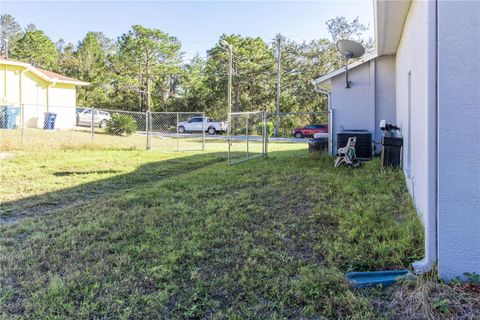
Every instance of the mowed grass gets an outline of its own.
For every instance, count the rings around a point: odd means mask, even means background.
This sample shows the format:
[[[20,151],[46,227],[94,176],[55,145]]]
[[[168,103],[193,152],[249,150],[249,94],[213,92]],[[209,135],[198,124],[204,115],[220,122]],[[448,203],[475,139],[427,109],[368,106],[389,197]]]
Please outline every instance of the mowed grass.
[[[75,127],[75,130],[49,130],[26,128],[22,134],[22,129],[10,130],[0,130],[0,151],[18,151],[20,150],[33,152],[49,150],[82,149],[122,149],[145,150],[147,143],[145,133],[136,133],[129,136],[118,136],[106,134],[103,129],[95,128],[93,137],[88,127]],[[191,135],[189,134],[181,135],[179,139],[171,135],[154,132],[151,137],[151,149],[156,151],[173,152],[179,150],[183,151],[192,150],[198,151],[202,149],[202,139],[201,135]],[[218,141],[214,141],[210,146],[210,151],[213,151],[218,146]],[[223,151],[226,148],[223,143]]]
[[[0,161],[0,221],[5,220],[0,227],[0,305],[4,318],[146,319],[177,318],[215,319],[234,318],[339,318],[368,319],[382,317],[369,294],[349,289],[342,274],[347,271],[389,269],[407,266],[422,255],[422,229],[405,188],[401,172],[392,170],[380,171],[377,159],[357,169],[333,168],[333,159],[326,156],[312,158],[303,150],[271,153],[270,159],[260,159],[229,167],[225,164],[225,153],[163,153],[134,150],[94,150],[84,149],[20,154]]]

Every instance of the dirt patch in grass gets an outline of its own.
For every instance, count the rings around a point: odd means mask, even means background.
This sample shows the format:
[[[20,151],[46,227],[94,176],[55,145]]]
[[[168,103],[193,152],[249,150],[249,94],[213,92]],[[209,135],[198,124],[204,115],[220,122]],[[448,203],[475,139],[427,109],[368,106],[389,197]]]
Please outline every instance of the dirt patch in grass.
[[[0,161],[15,156],[15,154],[7,152],[0,152]]]

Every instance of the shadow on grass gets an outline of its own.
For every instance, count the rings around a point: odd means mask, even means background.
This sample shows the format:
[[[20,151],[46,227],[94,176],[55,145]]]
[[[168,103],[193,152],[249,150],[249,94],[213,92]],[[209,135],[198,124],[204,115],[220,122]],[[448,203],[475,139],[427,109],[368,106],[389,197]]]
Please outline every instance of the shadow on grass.
[[[92,171],[64,171],[54,172],[53,175],[61,177],[75,175],[80,175],[99,174],[111,174],[118,173],[121,171],[115,170],[96,170]]]
[[[59,190],[38,195],[26,197],[18,200],[6,202],[0,204],[0,225],[10,224],[15,223],[19,220],[27,217],[39,215],[55,210],[59,210],[70,206],[74,206],[88,202],[97,201],[110,197],[119,191],[128,189],[140,184],[150,184],[177,176],[188,174],[198,169],[225,161],[225,153],[217,153],[199,154],[153,162],[141,165],[132,172],[90,182],[73,187]],[[52,173],[54,176],[65,177],[75,175],[104,174],[114,174],[120,171],[113,170],[83,171],[60,171]]]

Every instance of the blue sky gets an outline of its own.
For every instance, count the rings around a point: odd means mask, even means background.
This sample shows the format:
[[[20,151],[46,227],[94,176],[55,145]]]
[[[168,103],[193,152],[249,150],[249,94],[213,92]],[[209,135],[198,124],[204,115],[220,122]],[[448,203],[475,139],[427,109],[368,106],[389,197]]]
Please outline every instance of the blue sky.
[[[248,36],[259,36],[270,42],[277,32],[298,41],[315,39],[328,36],[325,23],[330,18],[343,15],[350,19],[359,16],[362,23],[370,25],[369,35],[373,35],[373,17],[372,0],[340,1],[247,1],[240,2],[228,1],[96,1],[14,1],[0,0],[0,12],[12,14],[23,27],[32,22],[54,41],[62,38],[68,42],[78,43],[88,31],[103,31],[108,37],[116,38],[129,30],[132,25],[137,24],[160,29],[178,38],[182,43],[185,58],[191,58],[197,51],[204,57],[206,51],[213,46],[222,33],[236,33]]]

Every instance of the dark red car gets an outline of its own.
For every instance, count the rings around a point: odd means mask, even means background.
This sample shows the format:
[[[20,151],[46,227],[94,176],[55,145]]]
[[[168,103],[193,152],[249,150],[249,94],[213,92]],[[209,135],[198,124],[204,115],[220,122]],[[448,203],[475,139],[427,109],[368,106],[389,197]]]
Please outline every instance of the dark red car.
[[[298,128],[293,129],[291,133],[296,138],[313,137],[314,134],[319,133],[328,133],[328,125],[317,124],[313,124],[304,127]]]

